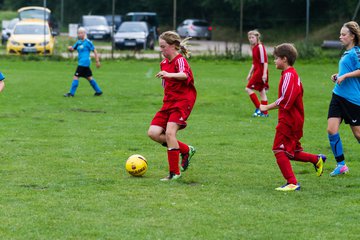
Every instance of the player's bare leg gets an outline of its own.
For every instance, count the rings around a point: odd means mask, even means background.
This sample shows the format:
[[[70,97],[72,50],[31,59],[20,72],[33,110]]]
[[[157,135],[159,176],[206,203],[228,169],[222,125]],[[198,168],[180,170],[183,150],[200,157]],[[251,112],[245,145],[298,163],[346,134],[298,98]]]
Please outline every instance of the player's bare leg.
[[[339,127],[341,123],[342,118],[329,118],[328,121],[328,128],[327,128],[330,145],[332,149],[332,151],[337,162],[337,166],[335,168],[330,174],[330,176],[336,176],[342,174],[347,173],[349,170],[345,163],[345,160],[343,152],[342,142],[338,130],[339,132]]]
[[[159,126],[151,125],[148,131],[148,135],[152,140],[161,144],[166,144],[166,137],[165,132],[163,128]]]
[[[352,131],[355,137],[358,141],[360,144],[360,126],[351,126]]]

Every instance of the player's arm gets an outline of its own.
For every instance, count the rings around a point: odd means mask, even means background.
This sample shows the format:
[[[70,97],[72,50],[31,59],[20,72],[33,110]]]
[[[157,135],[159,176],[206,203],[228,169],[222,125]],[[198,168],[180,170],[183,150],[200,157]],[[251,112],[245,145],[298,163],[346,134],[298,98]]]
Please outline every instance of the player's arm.
[[[93,50],[96,63],[96,67],[99,68],[101,66],[100,59],[99,55],[96,49]]]
[[[76,50],[77,48],[78,43],[77,42],[72,46],[68,46],[68,51],[72,52]]]
[[[263,73],[262,79],[265,83],[267,79],[268,64],[266,61],[265,63],[263,63],[264,68]]]
[[[259,109],[263,112],[275,109],[277,109],[280,107],[275,103],[277,102],[273,102],[273,103],[266,105],[260,105]]]
[[[183,72],[173,73],[169,73],[165,71],[161,71],[156,74],[157,79],[158,78],[164,78],[162,77],[169,78],[170,78],[181,81],[186,81],[188,78],[187,74]]]
[[[250,69],[248,74],[247,79],[249,81],[254,70],[254,66],[253,63]]]
[[[355,78],[360,77],[360,70],[359,69],[352,72],[347,73],[339,77],[335,77],[338,79],[334,80],[339,84],[340,84],[345,80],[347,79],[345,78]]]
[[[5,86],[5,83],[2,79],[0,82],[0,92],[3,91],[3,90]]]

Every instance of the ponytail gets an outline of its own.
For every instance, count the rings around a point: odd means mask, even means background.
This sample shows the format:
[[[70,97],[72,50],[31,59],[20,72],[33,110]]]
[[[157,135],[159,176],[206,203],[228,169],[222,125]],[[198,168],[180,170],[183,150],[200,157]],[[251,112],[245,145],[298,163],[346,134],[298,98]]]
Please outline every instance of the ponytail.
[[[188,37],[182,40],[178,33],[177,33],[173,31],[165,31],[167,32],[163,32],[159,37],[159,38],[164,40],[167,44],[171,45],[175,45],[175,49],[181,53],[184,57],[189,58],[191,53],[189,50],[188,45],[189,47],[188,43],[191,38],[192,37]]]

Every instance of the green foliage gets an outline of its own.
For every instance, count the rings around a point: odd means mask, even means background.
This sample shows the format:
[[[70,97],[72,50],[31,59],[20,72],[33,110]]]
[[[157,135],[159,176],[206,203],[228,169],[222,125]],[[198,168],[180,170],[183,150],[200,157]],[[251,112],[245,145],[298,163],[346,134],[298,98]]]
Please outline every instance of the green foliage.
[[[81,80],[76,98],[66,99],[61,96],[69,89],[76,63],[66,62],[0,60],[1,69],[7,77],[5,90],[0,94],[1,104],[1,126],[0,237],[4,239],[214,239],[357,239],[359,234],[360,163],[358,157],[358,144],[354,139],[348,126],[342,126],[341,133],[351,174],[333,179],[328,176],[335,164],[328,143],[326,132],[326,115],[332,87],[329,76],[338,70],[336,63],[306,64],[298,61],[295,65],[304,84],[305,93],[304,97],[306,117],[303,144],[306,151],[330,155],[325,167],[325,174],[320,178],[316,177],[312,165],[294,162],[293,168],[302,186],[301,192],[291,193],[277,193],[273,190],[284,183],[271,149],[278,113],[273,111],[268,119],[250,117],[254,108],[244,90],[246,76],[252,61],[240,62],[190,59],[198,92],[198,101],[190,118],[188,127],[179,133],[179,139],[196,146],[198,150],[189,169],[178,182],[163,183],[158,180],[167,174],[166,150],[148,138],[146,132],[153,115],[161,107],[162,93],[161,81],[153,77],[160,66],[158,61],[124,61],[104,62],[101,69],[93,69],[95,77],[105,93],[100,99],[92,96],[93,92],[86,80]],[[144,178],[133,178],[126,173],[124,167],[126,158],[133,153],[141,153],[148,159],[149,169]],[[277,96],[277,86],[280,73],[270,61],[270,83],[269,100],[274,101]]]

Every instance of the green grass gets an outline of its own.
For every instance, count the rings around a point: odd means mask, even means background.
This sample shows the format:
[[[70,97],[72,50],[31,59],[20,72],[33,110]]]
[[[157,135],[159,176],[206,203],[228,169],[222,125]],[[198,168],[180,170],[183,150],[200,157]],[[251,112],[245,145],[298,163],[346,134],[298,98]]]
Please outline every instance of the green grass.
[[[188,128],[179,134],[179,139],[196,146],[198,151],[190,168],[179,182],[162,183],[158,180],[167,174],[166,150],[148,139],[146,132],[153,115],[161,106],[162,93],[161,82],[153,77],[158,68],[158,61],[127,61],[103,62],[103,67],[93,73],[105,93],[103,97],[95,98],[89,84],[82,80],[75,98],[66,99],[61,96],[68,90],[75,67],[75,62],[35,62],[0,60],[1,70],[7,75],[6,88],[0,95],[1,109],[0,196],[0,239],[357,239],[360,233],[358,225],[360,218],[360,175],[359,146],[353,137],[348,126],[343,126],[341,130],[345,151],[351,171],[349,175],[330,179],[329,174],[335,164],[327,141],[326,126],[327,107],[331,96],[330,74],[336,71],[337,67],[335,63],[315,64],[296,63],[296,67],[304,83],[306,120],[302,143],[306,151],[330,155],[323,177],[317,178],[311,164],[293,163],[294,170],[302,186],[302,191],[294,193],[280,193],[273,190],[284,183],[271,150],[277,113],[272,111],[269,119],[251,119],[253,107],[243,89],[250,62],[212,61],[191,61],[198,92],[198,100],[190,119]],[[143,178],[130,177],[125,171],[124,166],[126,158],[134,153],[142,154],[148,159],[149,169]],[[271,89],[268,97],[275,101],[278,81],[280,74],[270,63]]]

